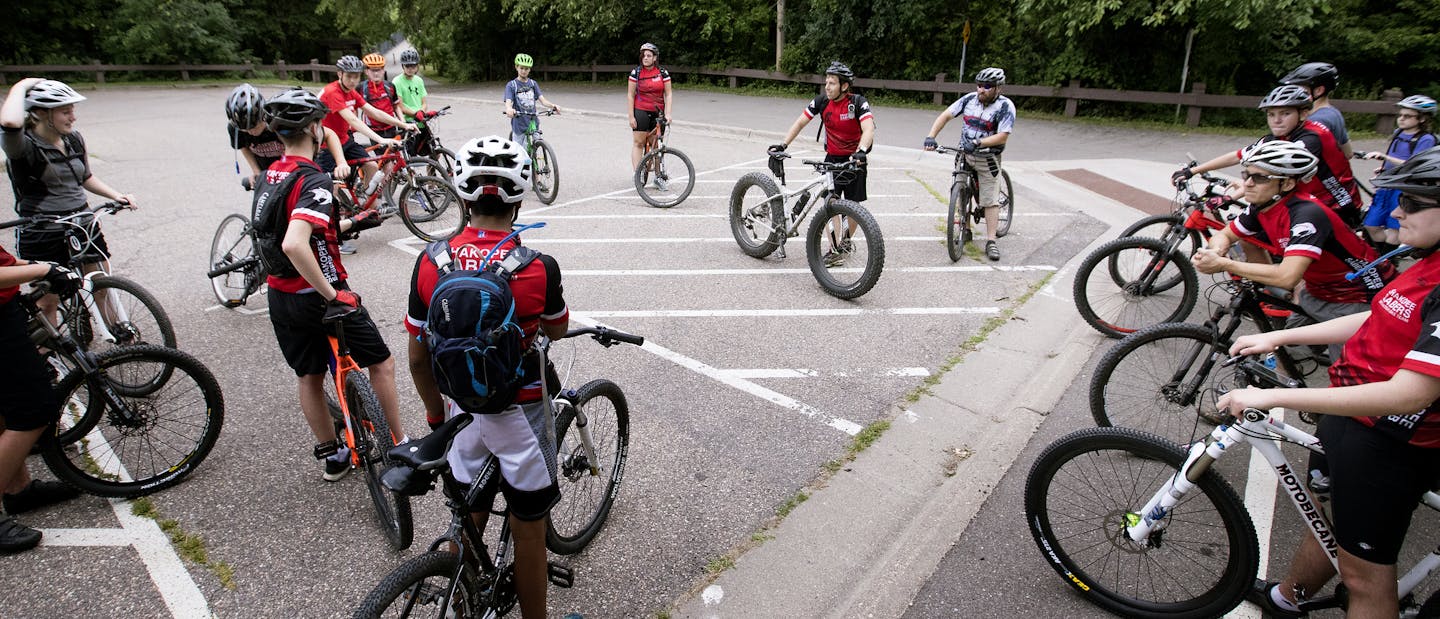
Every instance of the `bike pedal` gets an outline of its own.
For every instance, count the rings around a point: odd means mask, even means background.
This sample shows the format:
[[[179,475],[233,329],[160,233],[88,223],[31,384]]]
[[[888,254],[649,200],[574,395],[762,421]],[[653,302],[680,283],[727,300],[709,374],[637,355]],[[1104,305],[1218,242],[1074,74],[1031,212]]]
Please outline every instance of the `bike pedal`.
[[[547,564],[548,572],[548,578],[549,582],[560,588],[569,588],[573,587],[574,579],[574,572],[571,568],[551,562]]]

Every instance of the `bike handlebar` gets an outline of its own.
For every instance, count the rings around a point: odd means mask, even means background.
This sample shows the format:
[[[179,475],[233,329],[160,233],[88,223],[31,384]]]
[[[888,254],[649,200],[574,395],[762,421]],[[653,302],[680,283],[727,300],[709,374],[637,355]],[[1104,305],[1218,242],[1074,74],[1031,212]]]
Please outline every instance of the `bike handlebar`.
[[[80,217],[102,213],[107,214],[114,214],[121,210],[132,208],[128,202],[116,200],[93,206],[88,206],[75,212],[63,215],[40,214],[19,218],[15,220],[0,223],[0,229],[4,229],[41,222],[56,222],[69,221]]]
[[[993,146],[991,147],[984,147],[975,149],[970,155],[985,155],[998,154],[999,150]],[[936,147],[935,152],[943,154],[961,153],[964,150],[956,147],[950,147],[941,145]]]
[[[606,327],[597,325],[597,326],[569,330],[563,337],[568,338],[583,335],[588,335],[607,348],[618,343],[625,343],[640,346],[644,344],[644,337],[627,333]]]

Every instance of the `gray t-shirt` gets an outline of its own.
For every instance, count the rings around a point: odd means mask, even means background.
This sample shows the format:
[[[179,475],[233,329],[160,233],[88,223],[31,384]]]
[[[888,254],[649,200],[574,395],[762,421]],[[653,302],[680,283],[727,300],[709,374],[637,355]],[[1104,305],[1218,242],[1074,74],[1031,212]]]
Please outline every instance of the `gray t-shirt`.
[[[9,160],[7,171],[15,193],[16,211],[23,217],[44,213],[69,213],[85,207],[88,200],[82,183],[91,177],[84,141],[79,132],[73,132],[62,137],[63,150],[36,137],[30,130],[4,128],[0,135],[0,144]]]
[[[1347,144],[1349,140],[1343,117],[1340,111],[1332,106],[1327,106],[1313,110],[1306,119],[1315,121],[1328,128],[1335,137],[1337,146]]]

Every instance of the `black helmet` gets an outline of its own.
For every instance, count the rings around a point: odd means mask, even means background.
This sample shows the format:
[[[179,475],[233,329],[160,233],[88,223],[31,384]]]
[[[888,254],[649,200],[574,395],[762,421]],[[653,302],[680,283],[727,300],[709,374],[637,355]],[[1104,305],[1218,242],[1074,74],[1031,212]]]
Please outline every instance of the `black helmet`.
[[[1330,96],[1338,85],[1339,72],[1333,64],[1320,62],[1305,63],[1279,80],[1282,85],[1297,85],[1309,87],[1325,87],[1325,94]]]
[[[845,83],[853,83],[854,77],[854,73],[848,66],[841,62],[837,61],[833,61],[825,71],[825,75],[836,75],[839,80]]]
[[[296,88],[281,92],[264,103],[265,118],[270,129],[282,135],[287,135],[295,131],[304,129],[328,115],[328,107],[314,94],[303,89]]]
[[[1374,186],[1378,188],[1394,189],[1404,193],[1440,200],[1440,147],[1433,147],[1413,156],[1404,163],[1381,173],[1373,179]]]
[[[353,55],[347,55],[341,57],[336,63],[337,69],[343,73],[363,73],[366,68],[359,58]]]
[[[401,66],[418,65],[420,61],[419,55],[417,51],[413,49],[408,49],[400,53],[399,60]]]
[[[264,98],[255,87],[248,83],[244,83],[232,90],[226,102],[226,114],[231,123],[241,130],[247,130],[261,122],[263,115]]]

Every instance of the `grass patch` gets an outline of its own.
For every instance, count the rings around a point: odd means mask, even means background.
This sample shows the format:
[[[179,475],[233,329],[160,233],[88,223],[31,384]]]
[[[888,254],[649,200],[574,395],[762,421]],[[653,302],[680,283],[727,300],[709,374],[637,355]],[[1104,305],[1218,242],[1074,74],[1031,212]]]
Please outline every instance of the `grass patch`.
[[[932,187],[929,183],[917,176],[910,170],[905,170],[906,175],[917,182],[922,185],[929,194],[941,204],[948,206],[948,196],[942,194],[936,189]],[[942,228],[943,231],[943,223]]]
[[[811,496],[802,489],[781,504],[776,510],[776,515],[782,519],[788,516],[795,509],[806,501]]]
[[[211,560],[204,540],[199,536],[185,531],[177,520],[164,517],[149,498],[138,498],[131,502],[131,513],[137,516],[153,519],[167,535],[181,557],[206,569],[213,573],[226,590],[235,590],[234,571],[230,565],[224,562]]]
[[[757,531],[751,535],[750,540],[755,543],[762,543],[774,539],[774,536],[764,531]]]
[[[735,559],[728,555],[712,559],[706,564],[706,572],[713,576],[721,573],[735,567]]]

